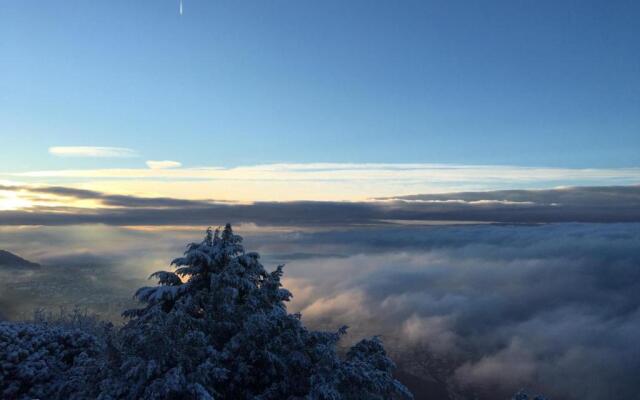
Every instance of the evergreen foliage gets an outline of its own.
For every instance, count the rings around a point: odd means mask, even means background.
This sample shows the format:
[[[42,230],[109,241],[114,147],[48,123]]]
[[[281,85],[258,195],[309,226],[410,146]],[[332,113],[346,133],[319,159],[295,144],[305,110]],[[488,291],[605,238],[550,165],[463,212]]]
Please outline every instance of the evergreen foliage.
[[[346,332],[346,326],[332,332],[313,331],[304,327],[299,314],[288,314],[285,303],[293,295],[282,286],[283,265],[268,273],[260,262],[258,253],[245,253],[241,239],[228,224],[221,232],[208,230],[203,242],[190,244],[183,257],[174,259],[175,271],[159,271],[150,276],[158,280],[158,285],[140,288],[135,294],[143,307],[123,312],[130,321],[121,329],[99,337],[77,331],[65,331],[59,327],[22,328],[9,324],[0,324],[0,349],[11,350],[2,362],[3,374],[0,386],[5,398],[97,398],[103,400],[128,399],[247,399],[372,400],[412,398],[410,392],[391,375],[395,365],[387,356],[379,338],[365,339],[355,345],[341,358],[336,351],[336,344]],[[42,351],[51,344],[62,342],[51,350]]]
[[[93,381],[99,370],[100,355],[104,350],[100,342],[94,336],[77,329],[67,329],[39,324],[13,323],[4,322],[0,324],[0,399],[76,399],[91,398],[86,395],[87,382]]]

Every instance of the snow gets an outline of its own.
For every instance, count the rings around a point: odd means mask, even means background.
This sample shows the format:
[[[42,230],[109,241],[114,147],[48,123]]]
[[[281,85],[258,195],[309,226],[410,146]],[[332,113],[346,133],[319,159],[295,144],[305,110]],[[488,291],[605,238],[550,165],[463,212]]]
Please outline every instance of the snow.
[[[119,330],[107,330],[103,335],[74,328],[37,324],[0,323],[0,390],[6,399],[50,398],[89,399],[165,399],[170,398],[209,399],[293,399],[330,400],[413,398],[408,390],[391,375],[395,365],[387,356],[379,338],[364,339],[350,349],[344,358],[337,356],[336,345],[347,330],[343,327],[334,332],[312,331],[303,326],[299,315],[287,313],[286,303],[292,294],[282,287],[283,266],[278,266],[272,273],[265,270],[257,253],[245,253],[241,239],[228,224],[223,230],[208,230],[203,242],[190,244],[183,256],[174,260],[175,271],[158,271],[150,277],[158,279],[158,285],[140,288],[135,295],[143,307],[123,312],[130,321]]]
[[[91,374],[99,363],[100,355],[104,350],[97,338],[82,331],[34,324],[1,322],[0,327],[0,394],[3,399],[55,398],[59,394],[76,392],[86,379],[86,375]]]

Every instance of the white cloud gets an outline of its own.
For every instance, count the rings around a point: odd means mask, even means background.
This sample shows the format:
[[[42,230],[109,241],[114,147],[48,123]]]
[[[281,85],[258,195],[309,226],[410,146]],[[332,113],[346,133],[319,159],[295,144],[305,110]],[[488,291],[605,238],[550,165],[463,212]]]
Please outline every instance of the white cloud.
[[[536,360],[534,352],[526,347],[525,343],[518,337],[514,337],[508,346],[494,354],[484,356],[479,361],[466,363],[457,370],[456,376],[462,383],[472,383],[488,385],[492,384],[509,388],[521,386],[533,381],[539,361]]]
[[[34,171],[12,174],[24,177],[56,177],[133,178],[227,179],[250,181],[264,179],[290,182],[295,181],[367,182],[378,183],[403,181],[403,184],[418,184],[427,182],[432,184],[469,183],[467,182],[484,183],[553,181],[556,188],[563,181],[601,181],[621,180],[637,182],[640,178],[640,168],[585,169],[506,166],[478,166],[456,165],[411,164],[267,164],[253,166],[184,168],[177,171],[150,171],[146,169],[115,169]],[[65,150],[64,155],[86,154],[92,156],[89,151],[67,151],[66,149],[115,149],[113,148],[67,148],[53,148]],[[156,163],[175,163],[175,161],[148,161]],[[136,154],[130,149],[119,149],[130,154]],[[58,150],[55,154],[64,154]]]
[[[159,161],[153,160],[148,160],[147,162],[146,160],[146,165],[151,169],[162,169],[177,168],[182,166],[181,162],[176,161],[166,160]]]
[[[415,313],[411,317],[404,321],[402,325],[401,331],[404,335],[404,338],[411,343],[426,343],[432,351],[442,354],[453,351],[457,338],[453,330],[453,316],[441,316],[421,317]]]
[[[49,148],[49,153],[55,156],[62,157],[89,157],[112,158],[126,158],[138,156],[137,152],[129,148],[113,147],[80,146],[55,146]]]

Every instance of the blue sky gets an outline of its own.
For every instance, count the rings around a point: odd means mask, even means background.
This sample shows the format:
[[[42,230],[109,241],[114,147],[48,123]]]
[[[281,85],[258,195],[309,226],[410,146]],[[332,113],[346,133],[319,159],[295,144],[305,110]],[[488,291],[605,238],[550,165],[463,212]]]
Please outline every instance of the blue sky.
[[[633,1],[401,1],[224,1],[184,0],[184,16],[178,16],[178,1],[22,1],[4,1],[0,6],[0,135],[3,150],[0,167],[3,171],[144,166],[144,160],[178,160],[185,166],[238,166],[280,162],[443,163],[596,168],[638,167],[640,156],[640,3]],[[119,146],[136,150],[141,158],[106,159],[53,157],[46,151],[50,146]]]

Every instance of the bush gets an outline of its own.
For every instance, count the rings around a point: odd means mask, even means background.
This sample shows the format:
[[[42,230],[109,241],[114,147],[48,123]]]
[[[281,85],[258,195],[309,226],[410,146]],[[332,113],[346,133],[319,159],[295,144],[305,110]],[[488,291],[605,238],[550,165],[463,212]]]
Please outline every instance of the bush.
[[[3,399],[73,399],[84,398],[86,390],[85,383],[94,377],[98,369],[99,360],[104,348],[95,337],[77,329],[72,330],[35,324],[1,322],[0,327],[0,391]]]

